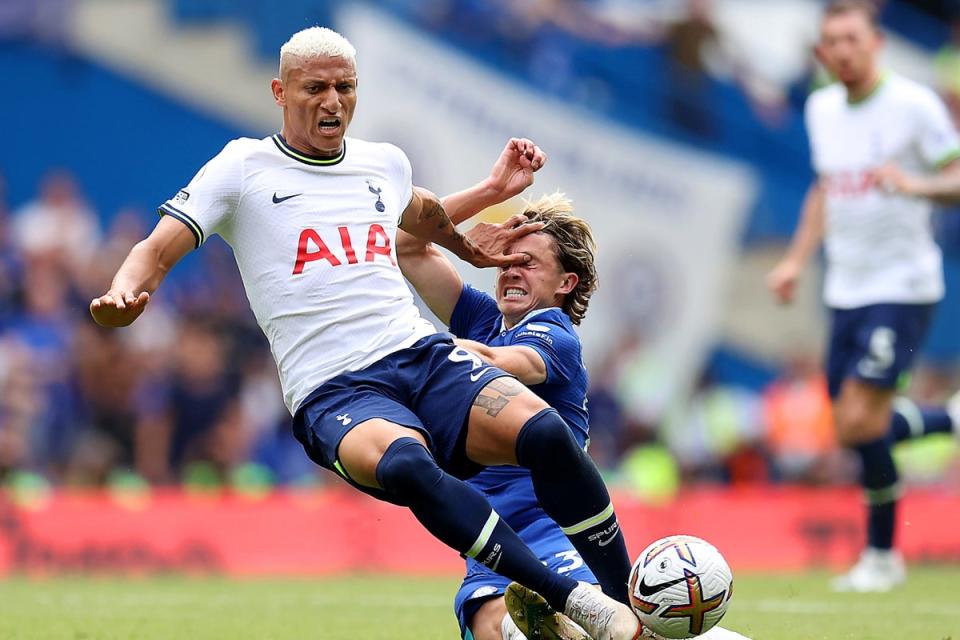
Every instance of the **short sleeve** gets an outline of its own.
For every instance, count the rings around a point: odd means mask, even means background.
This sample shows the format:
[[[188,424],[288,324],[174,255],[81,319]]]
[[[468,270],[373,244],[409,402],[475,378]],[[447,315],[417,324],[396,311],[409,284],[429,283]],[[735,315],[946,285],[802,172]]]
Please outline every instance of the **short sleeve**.
[[[158,208],[158,213],[176,218],[185,224],[195,236],[196,246],[199,247],[209,235],[213,234],[235,211],[239,201],[242,178],[242,157],[239,151],[239,141],[235,140],[227,144],[221,152],[204,165],[187,185]]]
[[[925,90],[922,98],[918,103],[920,111],[919,116],[919,124],[918,143],[920,152],[923,159],[930,168],[939,169],[953,160],[960,158],[960,140],[945,106],[938,96],[931,90]]]
[[[501,316],[495,300],[489,295],[469,285],[465,284],[452,313],[449,328],[451,333],[460,338],[485,342],[496,329]]]
[[[391,177],[395,179],[400,199],[400,204],[398,216],[398,225],[400,222],[403,214],[410,202],[413,195],[412,172],[412,166],[407,156],[400,148],[393,145],[388,145],[392,151],[393,161],[392,166],[393,174]]]
[[[582,366],[579,339],[572,330],[563,324],[540,317],[536,317],[518,330],[510,346],[524,346],[532,348],[539,353],[546,366],[546,378],[543,384],[565,384],[575,377]]]
[[[821,172],[818,159],[815,141],[815,131],[814,122],[816,106],[815,104],[818,98],[817,92],[813,92],[808,98],[804,107],[804,121],[809,145],[811,166],[815,173],[820,174]]]

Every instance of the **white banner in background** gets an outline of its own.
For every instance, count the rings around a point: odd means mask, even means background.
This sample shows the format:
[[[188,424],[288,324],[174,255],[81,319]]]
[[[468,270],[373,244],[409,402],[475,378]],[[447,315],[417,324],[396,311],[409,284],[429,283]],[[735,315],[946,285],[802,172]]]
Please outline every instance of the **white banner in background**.
[[[548,163],[527,195],[535,196],[559,189],[572,198],[577,212],[591,223],[599,246],[600,287],[579,330],[585,344],[585,359],[594,379],[639,347],[642,358],[627,358],[634,373],[626,378],[637,411],[656,414],[689,391],[714,340],[741,225],[756,192],[753,176],[743,165],[658,140],[615,125],[582,106],[572,107],[554,98],[543,96],[374,10],[356,6],[344,11],[338,24],[358,49],[359,103],[351,134],[365,139],[391,141],[406,151],[413,165],[415,182],[441,194],[461,189],[485,177],[509,136],[533,138],[548,154]],[[491,291],[494,274],[462,265],[466,280]]]

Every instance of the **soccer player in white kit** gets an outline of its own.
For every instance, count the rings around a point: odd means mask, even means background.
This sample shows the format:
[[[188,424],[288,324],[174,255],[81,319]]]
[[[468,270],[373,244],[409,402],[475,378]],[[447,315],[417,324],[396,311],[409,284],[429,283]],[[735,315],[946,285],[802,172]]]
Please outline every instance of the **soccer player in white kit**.
[[[867,503],[867,544],[856,566],[833,582],[837,590],[885,591],[905,580],[905,567],[893,544],[899,486],[891,449],[894,440],[954,428],[949,413],[943,409],[922,411],[905,399],[895,398],[898,380],[908,372],[915,353],[922,345],[934,307],[943,295],[942,257],[930,231],[931,202],[897,192],[901,169],[913,173],[939,172],[955,176],[960,172],[960,141],[939,98],[929,89],[878,67],[878,54],[882,44],[873,4],[862,0],[836,0],[827,6],[822,21],[817,57],[839,81],[813,93],[806,104],[806,120],[816,178],[805,199],[800,223],[786,256],[768,276],[768,285],[781,302],[790,302],[803,267],[823,239],[826,257],[825,301],[831,312],[832,325],[827,369],[835,426],[840,443],[858,453],[863,467],[861,480]]]
[[[502,256],[503,248],[541,226],[482,225],[461,236],[434,194],[411,187],[411,166],[401,149],[344,136],[357,102],[355,51],[348,41],[332,30],[315,27],[296,33],[281,49],[279,78],[272,80],[273,97],[283,111],[283,131],[263,140],[234,139],[198,172],[188,185],[160,207],[162,217],[149,237],[135,245],[115,276],[108,292],[90,303],[91,314],[101,326],[126,326],[138,317],[167,272],[181,258],[215,232],[232,246],[250,305],[271,346],[296,436],[312,459],[357,488],[380,499],[406,506],[435,537],[463,554],[540,593],[552,607],[569,615],[598,640],[629,640],[640,636],[642,625],[625,602],[630,561],[610,498],[599,474],[556,411],[506,373],[487,364],[421,319],[396,263],[395,238],[398,226],[415,236],[440,245],[478,266],[505,266],[528,260],[525,255]],[[490,464],[518,464],[529,469],[540,505],[563,528],[608,595],[547,569],[477,491],[461,480]],[[472,189],[449,197],[447,205],[477,210],[516,194],[528,185],[545,157],[530,141],[514,139],[508,144],[509,167]]]

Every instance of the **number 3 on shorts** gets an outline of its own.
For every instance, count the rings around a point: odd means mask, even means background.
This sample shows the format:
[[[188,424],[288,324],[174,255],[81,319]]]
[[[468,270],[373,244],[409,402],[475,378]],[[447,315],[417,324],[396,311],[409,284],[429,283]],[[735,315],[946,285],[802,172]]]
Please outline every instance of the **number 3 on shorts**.
[[[879,378],[884,376],[887,370],[895,362],[895,353],[896,333],[892,328],[880,326],[874,329],[870,337],[867,355],[859,363],[857,369],[860,375],[867,378]]]
[[[567,550],[555,554],[555,557],[561,560],[570,563],[556,568],[556,572],[560,574],[568,573],[583,566],[584,562],[578,552],[574,550]]]

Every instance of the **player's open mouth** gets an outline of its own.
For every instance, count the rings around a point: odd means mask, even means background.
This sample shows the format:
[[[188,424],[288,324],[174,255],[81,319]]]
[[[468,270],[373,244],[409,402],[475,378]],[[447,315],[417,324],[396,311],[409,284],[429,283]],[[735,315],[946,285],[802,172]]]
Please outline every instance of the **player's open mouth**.
[[[324,118],[319,121],[318,126],[321,132],[325,134],[332,134],[338,132],[342,121],[338,118]]]
[[[528,294],[521,289],[512,287],[510,287],[504,290],[504,299],[516,299],[524,297]]]

